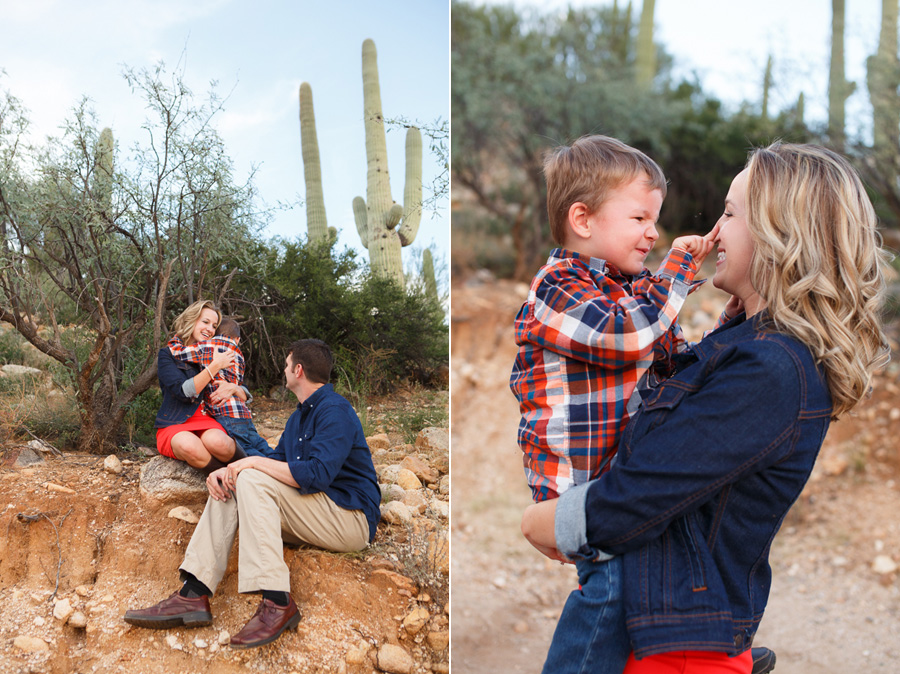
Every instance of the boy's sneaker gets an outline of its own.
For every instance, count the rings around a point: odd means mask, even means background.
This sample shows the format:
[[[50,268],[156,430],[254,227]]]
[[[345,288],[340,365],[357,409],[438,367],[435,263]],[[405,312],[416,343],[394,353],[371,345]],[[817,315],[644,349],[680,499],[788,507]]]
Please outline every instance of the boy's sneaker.
[[[751,649],[752,663],[752,674],[766,674],[774,669],[776,662],[776,657],[774,652],[768,648],[760,647]]]

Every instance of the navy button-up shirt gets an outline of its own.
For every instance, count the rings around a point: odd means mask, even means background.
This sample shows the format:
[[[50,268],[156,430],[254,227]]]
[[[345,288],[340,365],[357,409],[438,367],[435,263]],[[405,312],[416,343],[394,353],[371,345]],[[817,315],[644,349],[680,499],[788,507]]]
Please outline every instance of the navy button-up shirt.
[[[287,462],[292,475],[302,494],[323,492],[340,507],[349,510],[361,510],[366,515],[370,531],[370,542],[374,538],[380,516],[381,495],[371,455],[358,416],[348,401],[334,391],[331,384],[326,384],[301,403],[288,420],[283,434],[271,458]]]

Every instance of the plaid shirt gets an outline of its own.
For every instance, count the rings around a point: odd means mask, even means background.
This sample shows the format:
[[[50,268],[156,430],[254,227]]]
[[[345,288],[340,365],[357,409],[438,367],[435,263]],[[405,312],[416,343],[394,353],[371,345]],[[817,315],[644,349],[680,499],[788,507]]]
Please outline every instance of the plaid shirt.
[[[235,360],[230,368],[220,370],[215,376],[213,382],[224,382],[242,385],[245,368],[245,364],[242,353],[233,339],[221,335],[215,337],[211,340],[199,342],[187,347],[177,335],[168,341],[167,346],[177,359],[196,363],[206,366],[211,364],[215,353],[224,349],[235,351]],[[251,414],[249,408],[240,398],[233,396],[217,406],[211,403],[208,395],[215,389],[208,386],[203,389],[203,397],[205,408],[210,415],[215,417],[224,416],[241,419],[251,419]]]
[[[646,269],[636,276],[624,275],[605,261],[556,248],[532,281],[528,298],[515,319],[515,335],[519,350],[510,378],[510,387],[519,401],[522,415],[517,438],[523,451],[526,477],[536,502],[556,497],[572,485],[589,481],[607,470],[618,445],[621,432],[641,402],[639,387],[645,387],[651,367],[669,375],[672,355],[685,347],[676,317],[691,287],[696,267],[689,252],[671,249],[654,277]]]

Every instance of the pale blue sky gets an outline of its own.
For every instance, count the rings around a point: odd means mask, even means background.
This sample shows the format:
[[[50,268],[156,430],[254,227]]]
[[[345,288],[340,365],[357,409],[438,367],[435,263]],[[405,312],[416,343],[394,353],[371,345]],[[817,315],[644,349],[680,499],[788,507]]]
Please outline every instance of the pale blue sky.
[[[372,38],[376,45],[384,116],[388,118],[402,116],[425,123],[449,118],[449,4],[447,0],[336,1],[235,0],[0,0],[0,67],[6,71],[0,83],[26,104],[36,136],[55,135],[65,116],[83,94],[91,98],[101,126],[110,126],[123,151],[138,138],[144,115],[139,97],[132,94],[121,75],[123,63],[136,68],[153,66],[160,58],[172,70],[186,49],[186,81],[201,101],[211,80],[217,80],[220,94],[232,93],[216,125],[235,164],[237,178],[245,177],[254,163],[259,166],[255,184],[268,204],[305,197],[300,142],[298,88],[303,80],[312,85],[328,223],[340,230],[339,244],[354,247],[368,259],[356,233],[351,203],[354,196],[366,196],[366,166],[361,55],[362,40]],[[446,259],[449,249],[449,203],[447,199],[437,215],[426,211],[414,247],[434,246]],[[388,132],[388,160],[394,201],[402,202],[405,165],[404,130]],[[277,215],[267,234],[294,238],[307,232],[303,206]],[[423,181],[427,190],[439,170],[425,142]],[[403,261],[408,264],[410,248],[405,248]]]

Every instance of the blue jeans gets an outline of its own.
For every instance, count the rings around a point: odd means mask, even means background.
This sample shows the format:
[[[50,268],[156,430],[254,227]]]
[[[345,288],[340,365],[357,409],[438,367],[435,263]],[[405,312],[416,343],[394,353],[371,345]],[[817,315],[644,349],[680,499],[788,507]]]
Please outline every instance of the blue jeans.
[[[555,631],[543,670],[543,674],[622,674],[629,655],[632,650],[625,623],[623,596],[622,556],[616,556],[606,561],[579,560],[576,564],[581,588],[570,593]]]
[[[221,416],[216,419],[247,455],[266,456],[273,451],[264,438],[260,436],[251,419],[240,419],[231,417]]]

